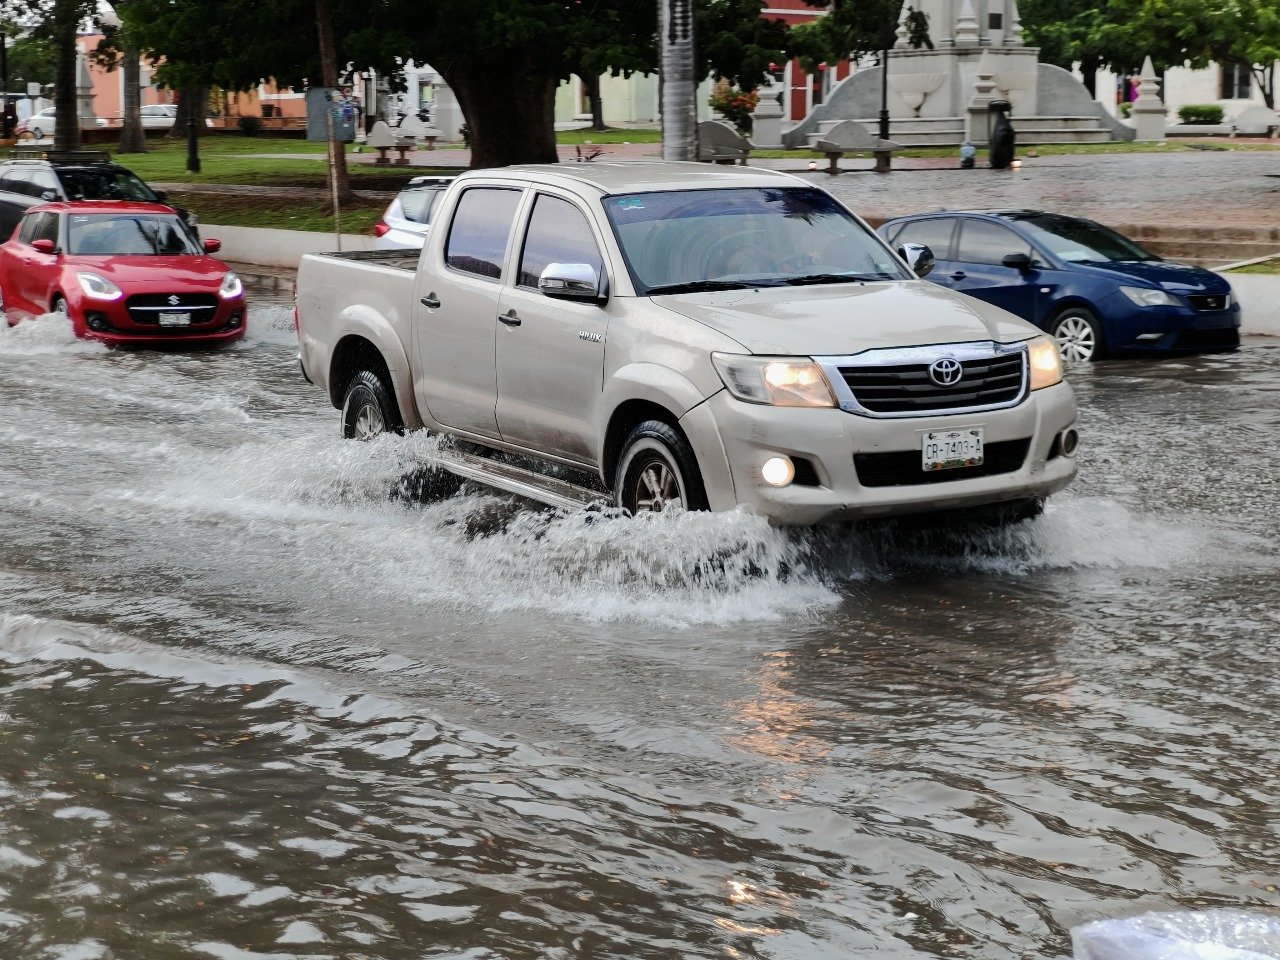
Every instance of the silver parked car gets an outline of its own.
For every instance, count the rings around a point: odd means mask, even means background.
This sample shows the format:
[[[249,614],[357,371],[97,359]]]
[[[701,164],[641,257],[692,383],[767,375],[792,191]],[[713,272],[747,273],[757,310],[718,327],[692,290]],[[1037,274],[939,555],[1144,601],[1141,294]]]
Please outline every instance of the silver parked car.
[[[391,203],[374,229],[376,237],[375,249],[419,249],[423,246],[437,201],[453,178],[447,177],[421,176],[413,178]]]

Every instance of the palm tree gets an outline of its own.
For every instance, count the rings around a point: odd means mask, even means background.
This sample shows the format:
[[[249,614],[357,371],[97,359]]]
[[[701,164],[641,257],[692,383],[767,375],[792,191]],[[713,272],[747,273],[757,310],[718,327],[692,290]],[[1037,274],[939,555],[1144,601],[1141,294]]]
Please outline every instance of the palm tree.
[[[664,160],[697,160],[696,106],[696,91],[693,0],[658,0],[659,4],[662,137],[662,155]]]

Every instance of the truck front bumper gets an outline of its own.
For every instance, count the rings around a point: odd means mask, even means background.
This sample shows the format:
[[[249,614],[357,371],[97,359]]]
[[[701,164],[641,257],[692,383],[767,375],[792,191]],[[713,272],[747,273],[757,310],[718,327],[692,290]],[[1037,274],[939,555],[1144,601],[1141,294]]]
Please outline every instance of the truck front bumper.
[[[1062,435],[1077,419],[1071,387],[1062,383],[1034,392],[1016,407],[979,413],[900,419],[876,419],[834,409],[789,408],[743,403],[723,390],[686,414],[680,422],[698,455],[712,509],[729,509],[742,504],[782,525],[810,525],[826,521],[959,509],[1046,496],[1066,486],[1077,472],[1074,457],[1063,453]],[[964,467],[927,475],[919,465],[924,433],[981,426],[989,472]],[[767,483],[761,474],[765,460],[785,455],[798,467],[796,480],[781,488]]]

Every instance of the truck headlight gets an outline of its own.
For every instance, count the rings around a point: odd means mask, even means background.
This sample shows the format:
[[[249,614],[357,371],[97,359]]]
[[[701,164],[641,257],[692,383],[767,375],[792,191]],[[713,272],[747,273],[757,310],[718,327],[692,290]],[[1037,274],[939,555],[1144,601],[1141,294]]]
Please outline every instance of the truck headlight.
[[[1049,337],[1040,337],[1030,341],[1028,348],[1028,359],[1030,370],[1030,390],[1037,390],[1059,383],[1062,379],[1062,364],[1059,349],[1056,341]]]
[[[1142,288],[1125,286],[1120,286],[1120,290],[1130,301],[1139,306],[1180,306],[1180,301],[1172,295],[1161,289]]]
[[[725,386],[735,398],[752,403],[791,407],[835,407],[835,399],[819,365],[810,359],[782,357],[762,357],[713,353],[712,361]]]
[[[98,300],[112,301],[120,299],[123,295],[122,290],[111,281],[97,274],[85,272],[76,273],[77,282],[86,296]]]

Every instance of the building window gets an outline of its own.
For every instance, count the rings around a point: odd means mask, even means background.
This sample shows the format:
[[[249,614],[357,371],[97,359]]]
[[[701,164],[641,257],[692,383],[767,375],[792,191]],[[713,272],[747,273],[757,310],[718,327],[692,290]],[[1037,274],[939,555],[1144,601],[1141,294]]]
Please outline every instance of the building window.
[[[1225,63],[1220,66],[1220,84],[1219,99],[1250,99],[1252,91],[1252,71],[1249,64],[1242,62]]]

